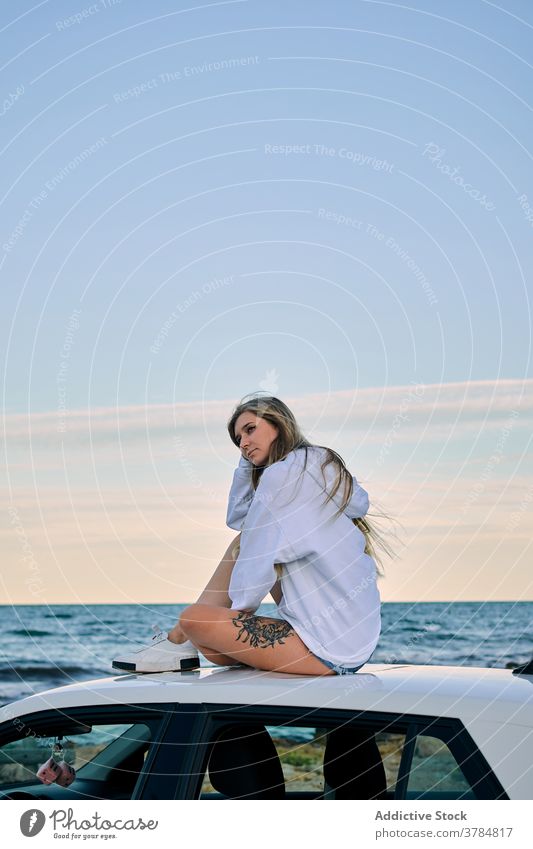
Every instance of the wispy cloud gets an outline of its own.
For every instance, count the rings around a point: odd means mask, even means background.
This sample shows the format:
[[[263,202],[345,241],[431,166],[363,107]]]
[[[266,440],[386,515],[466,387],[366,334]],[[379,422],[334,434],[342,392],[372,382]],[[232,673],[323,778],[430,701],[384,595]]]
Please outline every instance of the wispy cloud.
[[[367,438],[374,439],[373,431],[368,430],[369,424],[374,429],[386,429],[392,420],[407,406],[405,425],[430,421],[438,425],[458,419],[463,427],[487,417],[489,426],[497,425],[513,408],[524,414],[533,411],[533,380],[504,379],[436,384],[410,384],[402,386],[364,388],[283,398],[304,425],[316,432],[337,432],[354,429],[367,431]],[[58,432],[59,415],[55,411],[6,415],[4,422],[5,439],[12,444],[23,442],[48,442],[52,437],[73,443],[77,440],[116,443],[117,439],[149,441],[179,433],[185,440],[190,432],[225,436],[225,424],[235,403],[231,400],[124,406],[75,410],[60,413],[65,422],[65,433]]]

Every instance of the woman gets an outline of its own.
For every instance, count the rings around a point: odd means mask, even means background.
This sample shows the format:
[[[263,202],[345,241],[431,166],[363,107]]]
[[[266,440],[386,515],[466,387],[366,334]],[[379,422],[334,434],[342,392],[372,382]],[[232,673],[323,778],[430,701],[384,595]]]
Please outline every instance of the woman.
[[[230,492],[227,515],[227,526],[239,531],[198,601],[184,610],[176,626],[167,634],[156,634],[151,645],[113,661],[113,667],[138,672],[167,671],[198,667],[198,651],[215,664],[232,666],[242,664],[258,669],[307,675],[353,674],[372,656],[380,634],[380,600],[376,582],[378,575],[372,541],[381,539],[364,517],[368,510],[368,495],[348,472],[341,457],[330,449],[309,443],[302,434],[291,410],[280,400],[271,396],[248,396],[236,407],[228,423],[229,436],[242,453]],[[276,602],[281,618],[255,616],[255,612],[269,591]]]

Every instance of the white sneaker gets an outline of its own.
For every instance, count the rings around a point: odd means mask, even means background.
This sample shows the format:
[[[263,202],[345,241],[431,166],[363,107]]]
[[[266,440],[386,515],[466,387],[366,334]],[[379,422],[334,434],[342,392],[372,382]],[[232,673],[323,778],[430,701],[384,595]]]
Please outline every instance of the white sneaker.
[[[189,641],[179,644],[169,641],[167,633],[153,626],[156,632],[152,638],[150,644],[136,651],[116,657],[112,662],[112,667],[123,671],[146,673],[189,670],[200,667],[200,663],[197,649]]]

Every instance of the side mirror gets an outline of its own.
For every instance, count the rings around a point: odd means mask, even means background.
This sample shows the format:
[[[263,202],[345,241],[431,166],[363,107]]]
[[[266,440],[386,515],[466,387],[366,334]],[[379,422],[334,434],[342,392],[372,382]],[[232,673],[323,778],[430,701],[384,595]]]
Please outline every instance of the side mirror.
[[[525,664],[516,667],[512,672],[513,675],[533,675],[533,659]]]

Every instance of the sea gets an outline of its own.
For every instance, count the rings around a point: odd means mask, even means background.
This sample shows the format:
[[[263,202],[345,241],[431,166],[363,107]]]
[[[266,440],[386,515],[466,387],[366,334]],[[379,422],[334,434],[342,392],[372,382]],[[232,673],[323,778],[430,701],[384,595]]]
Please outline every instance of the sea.
[[[116,674],[110,665],[114,656],[149,642],[155,627],[168,630],[173,626],[185,605],[100,605],[0,606],[0,620],[3,638],[0,644],[0,706],[31,694],[65,684]],[[382,608],[382,630],[379,642],[370,662],[377,663],[453,665],[480,667],[512,668],[533,658],[533,602],[465,602],[383,603]],[[256,613],[271,616],[276,615],[275,604],[263,604]],[[213,666],[202,657],[202,665]]]

